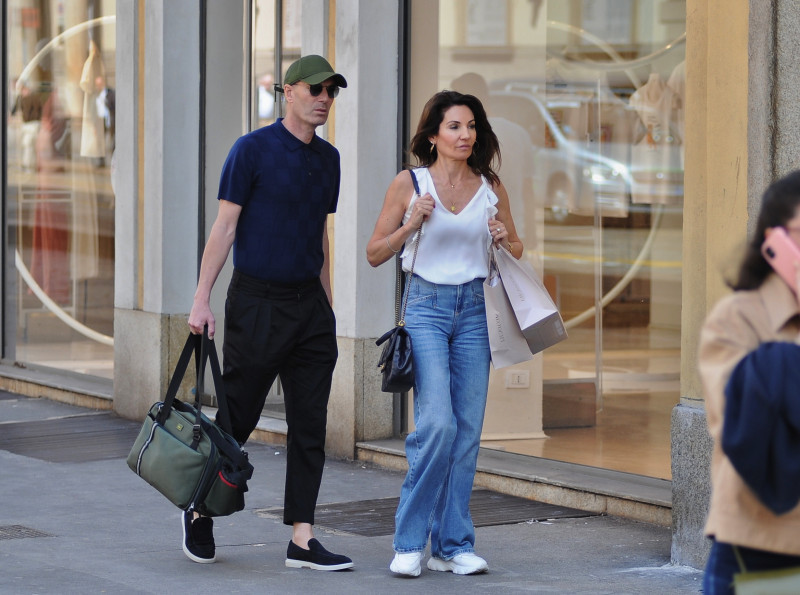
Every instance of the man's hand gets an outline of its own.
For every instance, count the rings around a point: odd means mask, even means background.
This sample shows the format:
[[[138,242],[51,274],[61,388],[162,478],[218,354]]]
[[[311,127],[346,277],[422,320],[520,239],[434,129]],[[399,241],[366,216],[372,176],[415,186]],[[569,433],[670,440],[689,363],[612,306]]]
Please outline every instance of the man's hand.
[[[193,306],[188,319],[188,324],[190,329],[193,334],[202,334],[206,325],[208,326],[208,335],[210,339],[214,339],[215,329],[215,319],[207,302],[203,304],[195,303]]]

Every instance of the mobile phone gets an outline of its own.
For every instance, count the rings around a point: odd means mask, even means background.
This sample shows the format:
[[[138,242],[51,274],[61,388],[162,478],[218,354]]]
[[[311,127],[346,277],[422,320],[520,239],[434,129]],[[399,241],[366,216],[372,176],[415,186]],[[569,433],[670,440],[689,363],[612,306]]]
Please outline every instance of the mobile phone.
[[[761,252],[766,260],[789,286],[793,292],[797,292],[797,274],[796,263],[800,263],[800,249],[788,235],[785,229],[781,227],[775,227],[762,244]]]

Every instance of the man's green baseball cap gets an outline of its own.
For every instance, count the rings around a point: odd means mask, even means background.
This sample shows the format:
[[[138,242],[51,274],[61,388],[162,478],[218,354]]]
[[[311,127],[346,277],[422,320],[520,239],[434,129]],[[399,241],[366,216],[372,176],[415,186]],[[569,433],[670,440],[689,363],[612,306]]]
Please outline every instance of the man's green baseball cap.
[[[341,74],[335,73],[327,60],[321,56],[317,55],[307,55],[299,59],[290,65],[287,70],[284,79],[284,84],[291,85],[301,81],[305,82],[310,85],[317,84],[332,78],[334,83],[341,88],[347,88],[347,83],[345,79]]]

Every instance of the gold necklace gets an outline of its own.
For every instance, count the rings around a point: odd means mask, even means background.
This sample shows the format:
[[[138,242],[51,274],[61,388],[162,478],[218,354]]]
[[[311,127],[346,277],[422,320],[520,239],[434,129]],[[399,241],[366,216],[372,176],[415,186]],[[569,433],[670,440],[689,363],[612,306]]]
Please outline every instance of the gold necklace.
[[[450,208],[451,212],[455,212],[456,210],[456,206],[455,201],[451,199],[450,202],[451,202],[451,206]],[[451,183],[451,188],[455,188],[454,187]]]
[[[455,184],[450,181],[449,175],[447,175],[447,179],[448,183],[453,190],[455,189],[456,185],[457,185],[461,182],[460,178]],[[450,208],[451,212],[455,212],[456,210],[455,200],[450,200],[451,204]]]

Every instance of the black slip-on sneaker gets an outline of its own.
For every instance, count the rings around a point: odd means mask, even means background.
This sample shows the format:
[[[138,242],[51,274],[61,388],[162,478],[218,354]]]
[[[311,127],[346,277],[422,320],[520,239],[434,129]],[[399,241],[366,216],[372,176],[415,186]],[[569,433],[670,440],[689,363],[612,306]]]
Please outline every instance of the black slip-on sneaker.
[[[193,512],[183,512],[182,517],[183,539],[183,550],[187,557],[191,560],[198,563],[211,563],[215,562],[215,546],[213,534],[213,519],[209,517],[199,517],[193,520]]]
[[[328,551],[321,545],[317,539],[312,539],[308,541],[309,549],[303,549],[290,540],[287,550],[287,557],[285,561],[286,566],[292,568],[309,568],[317,570],[332,571],[345,570],[353,567],[353,562],[349,557],[333,553]]]

